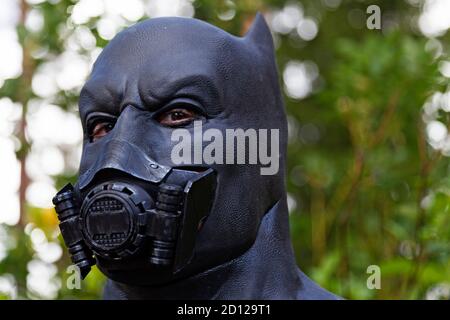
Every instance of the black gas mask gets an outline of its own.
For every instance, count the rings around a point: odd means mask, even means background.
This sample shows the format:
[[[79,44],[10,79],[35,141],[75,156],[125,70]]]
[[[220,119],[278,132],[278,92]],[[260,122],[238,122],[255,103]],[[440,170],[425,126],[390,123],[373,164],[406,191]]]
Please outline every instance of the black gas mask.
[[[73,187],[67,186],[59,192],[54,201],[61,223],[61,231],[73,260],[85,275],[93,263],[113,282],[161,292],[161,288],[171,291],[170,296],[179,291],[169,286],[190,280],[199,289],[180,292],[188,295],[194,291],[210,293],[224,287],[225,282],[237,284],[230,295],[235,296],[246,286],[272,292],[273,284],[267,286],[266,275],[281,275],[290,284],[296,270],[289,239],[285,185],[285,156],[287,144],[287,124],[278,77],[271,32],[262,16],[257,16],[251,28],[244,37],[237,37],[200,20],[181,18],[155,18],[141,22],[122,31],[105,47],[93,66],[92,73],[80,92],[79,109],[84,136],[78,183]],[[245,151],[240,153],[237,139],[232,145],[226,135],[230,129],[248,132],[279,132],[279,154],[267,134],[266,152],[260,148],[261,144],[245,137]],[[171,156],[181,142],[173,136],[175,129],[183,129],[191,139],[191,163],[179,163]],[[279,164],[279,170],[269,175],[262,174],[265,163],[248,161],[258,145],[258,155],[271,151]],[[97,140],[90,139],[98,123],[109,126]],[[204,161],[207,150],[211,150],[213,139],[217,149],[213,154],[218,161]],[[196,141],[196,121],[201,121],[203,135]],[[245,281],[234,276],[243,269],[247,275]],[[258,236],[265,238],[261,247],[254,247]],[[273,209],[276,219],[271,222],[265,217]],[[195,161],[197,146],[201,147],[199,161]],[[206,273],[215,279],[199,281]],[[191,120],[176,125],[187,114]],[[238,158],[243,155],[246,160],[243,164]],[[258,286],[249,283],[257,278]]]
[[[195,168],[168,168],[151,161],[145,164],[149,172],[147,181],[135,177],[137,171],[127,172],[111,168],[100,160],[96,170],[89,171],[81,177],[75,188],[69,183],[52,199],[60,221],[60,229],[73,263],[79,267],[83,278],[89,273],[91,266],[97,263],[100,269],[109,277],[118,281],[142,283],[146,276],[160,277],[161,281],[182,270],[192,258],[197,233],[209,213],[214,196],[216,177],[213,169]],[[134,154],[129,144],[112,141],[121,152],[115,156]]]
[[[66,186],[54,200],[61,223],[61,231],[74,261],[85,275],[94,261],[107,277],[122,283],[149,286],[165,284],[190,277],[233,260],[248,250],[255,241],[262,218],[284,195],[284,154],[286,146],[287,126],[279,87],[271,34],[263,18],[259,16],[245,37],[235,37],[200,20],[177,18],[155,18],[137,24],[121,32],[105,47],[95,63],[90,76],[80,92],[79,109],[84,135],[78,182],[73,188]],[[280,130],[279,172],[272,175],[261,175],[262,164],[238,164],[238,151],[233,152],[236,163],[208,162],[176,163],[171,155],[180,142],[172,136],[176,127],[165,125],[163,120],[176,109],[191,114],[194,121],[181,125],[195,143],[196,130],[194,122],[201,121],[204,135],[200,142],[204,151],[210,144],[205,137],[209,128],[225,137],[229,129]],[[102,137],[92,141],[93,128],[99,123],[107,123],[110,128]],[[191,150],[195,157],[195,146]]]
[[[60,222],[60,229],[73,261],[85,276],[95,262],[108,279],[105,289],[105,298],[211,299],[248,299],[324,297],[321,290],[297,270],[290,240],[285,185],[285,158],[288,136],[287,124],[275,60],[272,35],[263,17],[259,14],[244,37],[237,37],[207,23],[194,19],[169,17],[149,19],[121,31],[103,50],[94,64],[92,72],[80,93],[79,110],[84,136],[78,183],[63,188],[54,199]],[[279,134],[279,153],[267,135],[267,148],[246,138],[244,152],[239,152],[238,143],[228,144],[227,134],[230,129],[267,133],[275,128]],[[264,162],[238,161],[239,157],[249,158],[257,144],[259,156],[270,149],[279,164],[279,170],[263,176]],[[192,163],[179,163],[173,156],[181,141],[181,135],[191,147],[185,154],[191,154]],[[201,121],[202,134],[197,135],[196,121]],[[174,135],[176,129],[182,129],[184,133]],[[213,139],[215,161],[205,160],[213,157]],[[101,132],[96,139],[92,132]]]

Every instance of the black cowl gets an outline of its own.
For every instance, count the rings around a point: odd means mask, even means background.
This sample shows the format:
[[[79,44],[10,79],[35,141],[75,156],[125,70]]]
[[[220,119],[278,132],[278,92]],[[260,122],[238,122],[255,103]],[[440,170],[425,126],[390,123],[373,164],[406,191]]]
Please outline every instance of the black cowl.
[[[79,105],[85,136],[79,177],[86,177],[98,159],[108,153],[108,142],[112,140],[125,142],[151,159],[168,168],[175,167],[170,153],[177,142],[170,140],[173,128],[161,125],[156,119],[163,111],[175,105],[192,104],[201,111],[203,131],[213,128],[225,133],[225,129],[279,129],[279,169],[275,175],[261,175],[261,164],[211,164],[217,175],[217,187],[213,206],[196,239],[194,257],[188,267],[163,283],[143,283],[139,285],[130,285],[109,280],[105,289],[105,299],[324,299],[336,297],[317,286],[297,268],[290,242],[285,184],[285,167],[287,136],[287,122],[280,89],[271,34],[262,16],[258,15],[246,37],[237,37],[199,20],[184,18],[156,18],[139,23],[123,31],[112,40],[97,59],[90,77],[81,92]],[[87,123],[91,115],[96,113],[107,114],[117,118],[114,128],[103,138],[95,142],[90,141],[87,131]],[[146,156],[130,157],[128,162],[141,177],[146,173],[138,168],[145,165]],[[184,127],[192,132],[195,127],[191,124]],[[114,157],[107,160],[114,166]]]

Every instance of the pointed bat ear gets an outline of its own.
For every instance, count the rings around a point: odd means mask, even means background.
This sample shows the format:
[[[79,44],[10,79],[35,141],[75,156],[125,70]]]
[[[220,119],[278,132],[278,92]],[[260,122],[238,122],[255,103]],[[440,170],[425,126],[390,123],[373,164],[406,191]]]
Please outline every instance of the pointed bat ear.
[[[269,27],[266,22],[262,14],[258,12],[254,20],[250,29],[246,34],[244,39],[251,41],[255,44],[261,47],[271,51],[273,50],[273,39]]]

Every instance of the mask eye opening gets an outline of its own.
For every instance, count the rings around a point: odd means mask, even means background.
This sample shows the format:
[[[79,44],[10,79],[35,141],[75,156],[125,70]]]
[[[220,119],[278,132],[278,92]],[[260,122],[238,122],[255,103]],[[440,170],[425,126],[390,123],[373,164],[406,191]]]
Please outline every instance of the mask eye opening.
[[[86,128],[87,134],[89,141],[89,143],[93,143],[105,136],[112,130],[113,130],[115,125],[117,121],[117,117],[110,114],[105,113],[101,112],[93,112],[87,116],[86,123]]]

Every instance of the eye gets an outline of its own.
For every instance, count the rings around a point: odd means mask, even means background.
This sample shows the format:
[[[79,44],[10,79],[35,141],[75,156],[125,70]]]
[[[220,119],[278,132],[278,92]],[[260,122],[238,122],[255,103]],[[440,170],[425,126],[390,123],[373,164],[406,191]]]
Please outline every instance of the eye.
[[[100,139],[108,134],[114,127],[115,122],[112,120],[108,120],[105,119],[97,121],[90,127],[93,128],[89,130],[89,134],[90,142],[94,142]]]
[[[183,108],[176,108],[163,113],[156,119],[159,123],[165,126],[172,127],[184,126],[190,123],[197,118],[198,114],[191,110]]]

